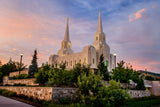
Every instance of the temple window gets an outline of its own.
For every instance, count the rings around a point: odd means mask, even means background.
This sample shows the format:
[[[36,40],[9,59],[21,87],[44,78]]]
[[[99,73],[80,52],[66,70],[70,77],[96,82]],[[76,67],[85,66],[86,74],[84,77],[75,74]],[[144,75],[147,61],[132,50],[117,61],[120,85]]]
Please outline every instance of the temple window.
[[[81,58],[79,61],[80,65],[81,63]]]
[[[93,59],[93,65],[94,63],[94,57]]]
[[[96,37],[96,40],[98,40],[98,37]]]
[[[72,65],[72,60],[71,62],[71,67]]]
[[[86,58],[84,58],[84,64],[86,64]]]

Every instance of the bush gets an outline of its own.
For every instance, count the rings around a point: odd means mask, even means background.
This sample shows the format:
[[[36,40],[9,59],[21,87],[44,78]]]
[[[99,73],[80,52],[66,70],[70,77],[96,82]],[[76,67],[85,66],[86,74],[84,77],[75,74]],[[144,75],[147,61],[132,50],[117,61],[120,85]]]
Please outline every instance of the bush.
[[[2,95],[7,96],[8,96],[9,92],[8,90],[4,90],[2,93]]]
[[[69,97],[65,97],[67,98],[59,98],[58,101],[59,103],[65,105],[63,104],[68,104],[72,103],[72,99]]]
[[[8,94],[9,97],[15,97],[17,95],[16,92],[14,92],[10,91]]]
[[[22,74],[14,76],[13,75],[12,79],[27,79],[28,78],[28,74]]]
[[[26,86],[26,84],[16,83],[12,86]]]
[[[1,95],[4,90],[5,92],[5,89],[0,89],[0,93]]]

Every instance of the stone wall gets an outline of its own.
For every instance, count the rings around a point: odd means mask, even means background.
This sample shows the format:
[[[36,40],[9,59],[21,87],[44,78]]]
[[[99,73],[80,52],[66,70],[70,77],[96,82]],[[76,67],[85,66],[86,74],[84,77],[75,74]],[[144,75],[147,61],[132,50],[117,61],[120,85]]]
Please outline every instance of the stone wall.
[[[0,89],[4,89],[16,92],[18,94],[23,94],[28,96],[32,96],[33,98],[37,98],[43,100],[52,100],[52,87],[20,87],[6,86],[0,86]]]
[[[9,75],[9,77],[13,77],[14,76],[19,75],[19,71],[15,72],[11,72]],[[20,71],[20,74],[28,74],[28,70],[22,70],[24,71]]]
[[[124,88],[135,88],[135,86],[128,83],[120,83],[121,87]],[[110,85],[109,84],[109,81],[102,81],[102,83],[106,86]]]
[[[160,96],[160,81],[152,81],[152,87],[151,91],[153,95],[158,96]]]
[[[60,98],[69,97],[73,98],[75,94],[73,93],[76,93],[76,88],[70,88],[54,87],[25,87],[9,86],[0,86],[0,89],[4,89],[16,92],[18,94],[23,94],[29,96],[34,96],[32,97],[37,98],[43,100],[52,100],[57,101],[59,97]],[[150,91],[146,91],[134,90],[129,90],[128,93],[129,93],[131,98],[135,98],[146,97],[150,96]]]
[[[34,84],[35,78],[26,79],[22,79],[12,80],[7,80],[5,79],[7,78],[3,79],[3,85],[7,84],[12,85],[20,83],[22,84],[31,85],[40,85],[35,83]]]
[[[65,88],[57,87],[53,87],[52,90],[52,99],[57,101],[59,99],[57,98],[62,98],[66,97],[73,98],[76,92],[76,88]]]
[[[129,90],[128,93],[129,93],[131,98],[136,98],[145,97],[149,97],[150,95],[150,91],[145,91],[141,90],[143,91],[139,90]]]

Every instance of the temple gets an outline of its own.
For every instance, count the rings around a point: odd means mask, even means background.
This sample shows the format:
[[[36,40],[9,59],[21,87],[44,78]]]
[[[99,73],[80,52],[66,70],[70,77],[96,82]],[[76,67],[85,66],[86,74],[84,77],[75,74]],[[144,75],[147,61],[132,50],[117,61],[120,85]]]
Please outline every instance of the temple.
[[[71,69],[78,63],[86,65],[90,65],[90,68],[97,69],[97,66],[99,62],[100,55],[103,54],[104,58],[105,65],[109,66],[108,67],[108,71],[112,71],[116,66],[116,56],[110,53],[110,48],[108,44],[106,42],[106,36],[104,32],[103,31],[101,16],[101,11],[99,11],[98,25],[97,30],[94,36],[94,40],[93,44],[86,46],[83,48],[82,52],[76,53],[75,54],[71,48],[71,42],[69,36],[69,19],[67,16],[67,22],[65,34],[64,39],[61,44],[61,48],[58,52],[57,55],[50,55],[49,60],[49,64],[51,65],[55,65],[55,64],[59,65],[65,63],[66,63],[66,67],[67,69]]]

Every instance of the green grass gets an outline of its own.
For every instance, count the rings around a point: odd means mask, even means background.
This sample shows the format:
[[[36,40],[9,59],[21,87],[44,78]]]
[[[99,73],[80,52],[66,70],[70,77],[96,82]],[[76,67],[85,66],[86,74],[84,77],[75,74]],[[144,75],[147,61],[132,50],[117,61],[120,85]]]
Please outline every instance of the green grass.
[[[132,100],[127,102],[126,105],[120,106],[123,107],[157,107],[159,105],[160,107],[160,99],[147,99],[145,100],[140,100],[138,101],[139,100],[135,101]]]

